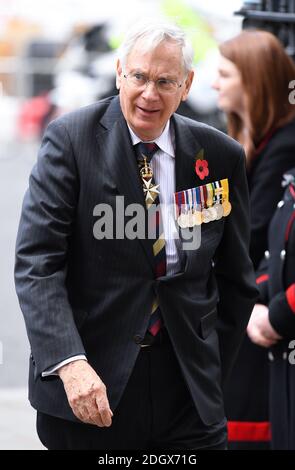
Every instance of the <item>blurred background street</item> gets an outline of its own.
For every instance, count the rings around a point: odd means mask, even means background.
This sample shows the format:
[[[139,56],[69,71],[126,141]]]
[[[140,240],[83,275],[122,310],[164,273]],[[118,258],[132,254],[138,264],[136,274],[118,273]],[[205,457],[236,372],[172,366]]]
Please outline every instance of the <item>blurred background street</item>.
[[[241,19],[232,15],[244,3],[237,0],[219,2],[214,1],[182,0],[136,0],[97,2],[86,0],[43,0],[39,3],[31,0],[0,0],[0,212],[2,221],[0,227],[0,449],[42,449],[35,431],[35,414],[27,400],[27,385],[29,346],[22,317],[15,292],[13,278],[14,248],[23,195],[27,187],[29,174],[35,161],[43,130],[49,121],[60,114],[92,102],[115,92],[114,79],[116,48],[120,43],[123,31],[137,19],[144,15],[153,16],[161,15],[172,19],[177,18],[179,23],[189,31],[196,51],[195,63],[197,76],[188,105],[180,111],[190,116],[222,128],[223,120],[216,108],[216,93],[210,88],[216,71],[217,43],[235,34],[241,29]]]
[[[4,217],[4,222],[1,226],[0,237],[0,248],[1,252],[0,273],[1,285],[0,316],[2,352],[2,360],[0,366],[0,449],[35,449],[42,448],[35,434],[34,423],[34,413],[27,399],[27,384],[29,348],[24,325],[14,288],[13,276],[14,248],[17,228],[23,194],[27,186],[28,178],[36,153],[36,145],[12,142],[1,147],[0,166],[0,210]]]

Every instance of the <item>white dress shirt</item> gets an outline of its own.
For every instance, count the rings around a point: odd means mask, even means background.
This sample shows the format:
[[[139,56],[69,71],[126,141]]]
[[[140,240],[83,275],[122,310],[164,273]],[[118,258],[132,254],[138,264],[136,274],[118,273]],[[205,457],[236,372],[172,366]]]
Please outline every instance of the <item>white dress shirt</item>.
[[[159,187],[159,195],[165,240],[166,258],[166,274],[171,275],[180,271],[180,263],[178,251],[179,243],[178,245],[177,231],[174,218],[174,211],[175,173],[175,156],[174,143],[175,139],[170,125],[170,121],[168,121],[161,135],[152,141],[157,144],[159,148],[152,158],[151,165],[155,182]],[[133,145],[137,144],[142,141],[133,131],[128,125]]]
[[[166,258],[166,275],[172,275],[180,271],[179,247],[180,243],[178,237],[173,212],[175,185],[175,136],[169,121],[168,121],[161,135],[153,141],[157,144],[159,148],[154,155],[151,162],[155,183],[159,185],[159,198],[161,206],[161,210],[165,240]],[[87,360],[86,355],[78,355],[69,358],[59,363],[42,373],[43,378],[50,375],[58,375],[56,372],[59,368],[71,362],[78,360]],[[133,146],[141,142],[141,139],[134,133],[132,129],[128,126]]]

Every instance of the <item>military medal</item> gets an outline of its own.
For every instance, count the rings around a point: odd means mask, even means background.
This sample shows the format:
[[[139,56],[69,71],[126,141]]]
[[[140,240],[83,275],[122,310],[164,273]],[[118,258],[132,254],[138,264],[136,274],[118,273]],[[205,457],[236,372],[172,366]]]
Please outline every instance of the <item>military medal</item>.
[[[209,182],[206,186],[207,190],[207,204],[210,215],[212,221],[217,219],[217,213],[215,208],[213,204],[213,193],[214,195],[213,185],[210,183]]]
[[[184,192],[179,192],[174,194],[175,204],[175,210],[176,218],[178,225],[182,228],[187,228],[187,215],[185,211],[186,209],[185,200],[185,196]]]
[[[216,220],[220,220],[223,216],[224,214],[224,210],[222,204],[219,203],[214,206],[216,213]]]
[[[143,190],[146,196],[146,202],[147,202],[151,201],[152,203],[156,200],[157,196],[159,193],[158,189],[159,185],[157,185],[153,184],[152,180],[147,180],[149,181],[144,181],[144,185]]]
[[[182,228],[187,228],[187,218],[185,213],[181,213],[178,217],[177,221],[179,226]]]
[[[231,210],[231,203],[227,200],[225,200],[222,204],[224,216],[228,216],[230,214]]]
[[[193,211],[193,197],[192,190],[190,189],[186,191],[188,202],[188,227],[191,228],[194,226]]]
[[[206,209],[207,194],[207,190],[205,185],[200,187],[201,200],[202,212],[202,222],[204,223],[208,223],[212,220],[210,212],[207,207]]]
[[[192,228],[194,224],[193,219],[193,213],[191,209],[189,209],[188,216],[188,223],[187,221],[188,225],[187,224],[188,228]]]
[[[205,223],[209,223],[211,220],[211,215],[208,209],[204,209],[202,212],[202,222]]]
[[[194,226],[198,226],[202,224],[201,206],[200,203],[200,193],[198,188],[194,188],[193,191],[193,207],[194,205],[193,214],[193,224]]]
[[[222,190],[223,188],[222,199],[222,205],[224,213],[224,216],[228,216],[230,214],[231,210],[231,204],[229,201],[229,197],[228,199],[229,194],[228,179],[223,179],[222,181],[221,179]]]
[[[140,169],[140,173],[143,183],[143,190],[145,195],[145,199],[147,203],[154,203],[154,202],[158,196],[159,192],[158,187],[159,189],[159,185],[154,184],[152,179],[153,177],[153,171],[151,167],[151,166],[147,160],[147,157],[143,155],[144,162],[142,168]]]
[[[181,221],[182,225],[181,228],[187,228],[188,226],[188,210],[186,193],[187,192],[183,191],[183,203],[181,208],[182,216]]]
[[[185,201],[184,214],[185,228],[188,228],[189,226],[189,209],[188,196],[187,191],[184,191],[184,199]]]
[[[181,228],[190,228],[201,225],[203,223],[208,223],[215,220],[219,220],[224,216],[228,216],[231,211],[231,204],[229,200],[229,194],[228,179],[223,179],[204,185],[182,191],[174,194],[175,206],[175,218]],[[154,187],[157,191],[157,186]]]
[[[212,221],[217,220],[217,214],[216,210],[214,206],[212,206],[208,208],[208,210],[210,214],[211,219]]]
[[[216,220],[220,220],[223,217],[224,213],[222,205],[222,188],[218,180],[213,183],[214,191],[214,206],[216,213]]]
[[[193,224],[194,226],[198,226],[202,224],[202,212],[197,210],[195,212],[194,210],[193,217]]]

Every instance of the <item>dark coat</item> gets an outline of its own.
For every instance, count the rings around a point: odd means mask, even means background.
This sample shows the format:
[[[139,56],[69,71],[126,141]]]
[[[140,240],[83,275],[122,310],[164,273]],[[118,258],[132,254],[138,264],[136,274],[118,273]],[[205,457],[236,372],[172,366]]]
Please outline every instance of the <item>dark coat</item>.
[[[97,239],[92,235],[95,222],[94,207],[100,203],[107,203],[115,209],[116,196],[124,194],[125,204],[136,203],[145,206],[136,160],[127,126],[117,97],[107,99],[60,118],[49,125],[43,140],[37,164],[32,171],[29,189],[25,196],[17,240],[15,276],[16,286],[32,349],[29,398],[33,407],[45,413],[71,420],[76,420],[68,404],[60,378],[42,379],[41,372],[71,356],[84,353],[105,384],[112,411],[116,409],[129,378],[140,349],[139,342],[145,335],[154,298],[158,296],[162,315],[186,381],[202,420],[207,424],[218,422],[224,416],[222,384],[231,367],[257,295],[252,264],[248,255],[249,233],[248,196],[243,150],[235,141],[212,128],[177,115],[172,118],[176,140],[176,191],[191,188],[204,183],[196,177],[194,168],[197,154],[202,147],[211,173],[205,182],[228,178],[232,211],[228,217],[202,225],[200,249],[183,252],[182,270],[178,274],[155,279],[154,260],[150,239]]]
[[[283,195],[283,188],[281,184],[282,178],[284,173],[293,168],[295,159],[295,143],[294,139],[295,131],[295,119],[284,127],[277,129],[266,144],[256,156],[248,175],[249,190],[250,196],[251,228],[250,254],[255,269],[257,269],[267,247],[267,235],[270,221],[275,211],[278,201],[280,201]]]
[[[294,404],[295,388],[294,342],[295,336],[295,169],[287,174],[294,178],[285,191],[283,199],[279,204],[271,223],[268,238],[268,248],[267,255],[260,265],[258,280],[258,284],[260,292],[260,301],[269,307],[269,319],[273,327],[283,338],[270,349],[269,355],[270,365],[270,411],[272,442],[272,449],[295,449],[295,408]]]
[[[268,395],[269,383],[268,351],[252,343],[246,335],[239,352],[225,395],[226,413],[233,431],[229,433],[231,442],[230,448],[268,448],[270,436]],[[282,199],[284,190],[281,183],[283,174],[294,166],[295,144],[294,138],[295,132],[295,119],[288,124],[274,132],[269,139],[264,142],[256,156],[248,176],[250,196],[251,232],[250,255],[256,270],[267,249],[267,240],[269,224],[274,213],[278,202]]]

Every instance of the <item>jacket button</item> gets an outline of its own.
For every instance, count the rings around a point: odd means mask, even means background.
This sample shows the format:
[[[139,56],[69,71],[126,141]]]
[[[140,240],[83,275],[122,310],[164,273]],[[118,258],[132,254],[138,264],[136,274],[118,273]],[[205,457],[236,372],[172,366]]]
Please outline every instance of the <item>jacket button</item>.
[[[284,203],[284,201],[282,200],[278,202],[277,207],[279,208],[283,207]]]
[[[270,350],[268,353],[268,358],[271,362],[274,361],[274,357],[272,352]]]
[[[269,259],[270,257],[270,253],[267,249],[267,251],[265,251],[264,255],[266,259]]]
[[[280,253],[280,256],[281,260],[284,260],[286,255],[286,250],[282,250]]]
[[[136,344],[140,344],[141,343],[143,339],[141,335],[135,335],[134,337],[134,341]]]

